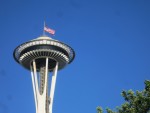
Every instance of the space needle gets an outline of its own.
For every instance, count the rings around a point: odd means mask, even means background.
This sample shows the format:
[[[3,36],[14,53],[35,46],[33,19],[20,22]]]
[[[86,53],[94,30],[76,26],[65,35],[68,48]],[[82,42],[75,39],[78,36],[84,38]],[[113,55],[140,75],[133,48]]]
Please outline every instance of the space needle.
[[[36,113],[52,113],[52,110],[54,95],[55,88],[57,75],[57,71],[62,69],[69,64],[74,60],[75,54],[74,50],[68,45],[64,43],[54,39],[48,36],[44,35],[37,38],[24,43],[20,45],[15,49],[13,54],[16,61],[17,62],[25,68],[31,71],[31,75],[33,88],[34,96],[35,103]],[[45,27],[44,26],[44,30],[52,34],[56,33],[51,29],[46,27]],[[49,78],[51,77],[51,85],[49,79]],[[52,76],[49,74],[52,73]]]

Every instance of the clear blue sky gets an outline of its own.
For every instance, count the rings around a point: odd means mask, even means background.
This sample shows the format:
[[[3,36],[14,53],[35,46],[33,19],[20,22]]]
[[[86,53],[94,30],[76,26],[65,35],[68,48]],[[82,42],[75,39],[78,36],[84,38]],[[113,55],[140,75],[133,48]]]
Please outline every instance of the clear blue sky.
[[[54,100],[53,113],[96,113],[96,107],[100,105],[104,108],[109,107],[114,108],[124,102],[124,101],[120,94],[123,89],[128,90],[128,89],[141,90],[144,88],[144,80],[150,79],[150,4],[150,0],[43,0],[39,1],[25,0],[0,0],[0,37],[1,41],[0,48],[0,113],[35,113],[35,109],[30,72],[26,70],[14,61],[13,56],[13,51],[15,47],[22,43],[38,37],[42,35],[43,25],[44,19],[49,27],[56,30],[56,34],[53,38],[66,43],[73,47],[76,53],[76,57],[73,63],[65,68],[64,70],[58,72],[58,75]]]

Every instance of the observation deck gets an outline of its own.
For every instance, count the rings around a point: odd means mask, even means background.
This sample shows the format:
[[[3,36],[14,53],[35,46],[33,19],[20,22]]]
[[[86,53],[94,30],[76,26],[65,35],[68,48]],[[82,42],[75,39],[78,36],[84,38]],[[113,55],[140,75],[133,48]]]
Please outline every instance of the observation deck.
[[[47,56],[49,59],[48,64],[48,70],[51,71],[53,70],[56,64],[57,61],[58,63],[58,70],[62,69],[63,68],[68,64],[69,64],[74,60],[75,54],[74,50],[69,46],[68,45],[57,40],[55,40],[47,36],[42,36],[40,37],[39,37],[30,41],[24,43],[18,46],[14,51],[13,55],[15,60],[24,67],[29,70],[30,70],[30,65],[31,65],[33,60],[35,60],[36,64],[37,71],[39,71],[41,67],[45,65],[45,63]]]

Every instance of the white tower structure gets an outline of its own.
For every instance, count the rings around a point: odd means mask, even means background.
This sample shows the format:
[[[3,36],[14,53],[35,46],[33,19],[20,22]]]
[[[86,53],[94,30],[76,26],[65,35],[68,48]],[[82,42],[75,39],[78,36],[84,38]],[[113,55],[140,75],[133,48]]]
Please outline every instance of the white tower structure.
[[[31,71],[31,75],[33,88],[35,103],[36,113],[52,113],[52,110],[54,95],[55,88],[57,75],[57,71],[63,68],[68,64],[69,64],[74,60],[75,54],[74,50],[69,46],[68,45],[61,42],[53,39],[47,36],[42,36],[35,39],[24,43],[18,46],[14,51],[13,56],[14,54],[14,59],[20,64],[27,69]],[[49,77],[50,77],[49,73],[53,73],[52,75],[51,82],[51,86],[49,83]]]

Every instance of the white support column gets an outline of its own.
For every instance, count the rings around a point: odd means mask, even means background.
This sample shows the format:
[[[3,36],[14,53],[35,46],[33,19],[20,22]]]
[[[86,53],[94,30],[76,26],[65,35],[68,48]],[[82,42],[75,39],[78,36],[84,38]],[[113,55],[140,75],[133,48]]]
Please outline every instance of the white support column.
[[[34,76],[35,84],[35,88],[37,96],[37,101],[38,103],[39,92],[39,88],[38,84],[37,73],[35,60],[33,60],[33,68]],[[38,106],[38,105],[37,104],[37,106]]]
[[[35,105],[36,109],[36,113],[37,113],[37,96],[35,88],[35,83],[34,76],[35,76],[33,72],[32,66],[30,65],[31,74],[32,82],[33,89],[34,95]]]
[[[40,108],[43,106],[39,103],[43,103],[41,101],[41,99],[42,101],[41,96],[39,92],[39,88],[38,81],[37,73],[36,64],[35,60],[33,60],[33,73],[32,71],[33,75],[33,86],[35,89],[35,100],[36,104],[35,102],[36,108],[36,113],[45,113],[43,112],[39,112],[42,110]]]
[[[53,113],[52,112],[53,101],[55,88],[57,75],[58,67],[58,62],[56,62],[56,65],[54,71],[53,69],[53,73],[51,83],[50,97],[49,113]]]

